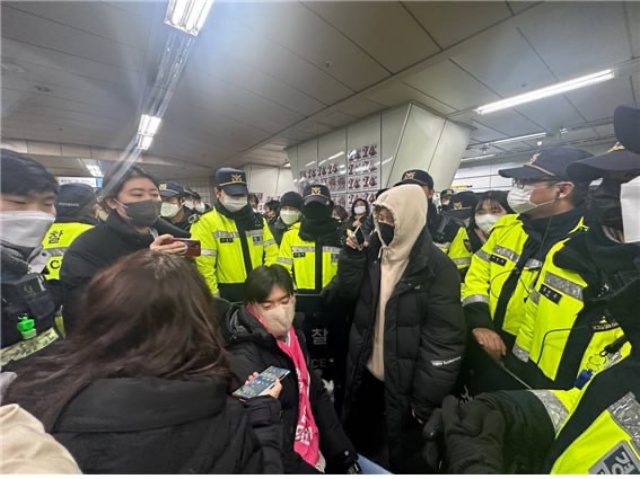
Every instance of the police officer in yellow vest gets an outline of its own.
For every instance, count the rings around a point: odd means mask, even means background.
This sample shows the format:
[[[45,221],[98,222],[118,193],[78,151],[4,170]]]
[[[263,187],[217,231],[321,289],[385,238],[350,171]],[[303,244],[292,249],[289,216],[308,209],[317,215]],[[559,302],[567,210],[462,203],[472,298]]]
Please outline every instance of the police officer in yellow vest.
[[[56,220],[47,233],[42,243],[45,250],[50,256],[47,266],[46,279],[51,280],[59,280],[59,274],[64,255],[67,249],[75,239],[83,232],[96,226],[99,222],[94,211],[97,199],[92,187],[84,184],[65,184],[60,187],[60,192],[56,200],[56,209],[57,213]]]
[[[443,457],[450,473],[506,473],[510,472],[574,474],[640,474],[640,354],[640,324],[636,303],[640,295],[640,218],[637,208],[640,203],[640,177],[622,182],[622,172],[637,172],[637,158],[605,155],[596,162],[589,160],[571,167],[571,176],[592,177],[595,173],[604,176],[603,184],[596,193],[596,216],[600,220],[592,227],[602,229],[601,215],[605,210],[622,218],[623,228],[614,237],[620,245],[634,246],[637,252],[628,257],[634,268],[626,267],[627,274],[619,275],[617,284],[593,301],[603,303],[618,323],[631,347],[631,353],[626,357],[618,351],[607,358],[601,369],[584,383],[568,391],[556,390],[513,391],[482,394],[462,409],[453,397],[445,399],[442,410],[437,411],[424,429],[428,441],[423,454],[433,464]],[[630,124],[618,124],[623,120],[635,120],[636,138],[626,144],[640,155],[640,104],[634,107],[618,108],[614,117],[616,131],[631,132]],[[611,180],[618,176],[620,205],[614,208]],[[435,439],[444,439],[444,452],[439,448]]]
[[[498,171],[502,177],[513,178],[513,186],[508,195],[508,204],[518,214],[504,216],[493,228],[491,235],[482,248],[474,255],[462,289],[465,318],[475,340],[483,349],[496,358],[502,357],[511,349],[524,315],[524,304],[537,278],[545,256],[552,246],[582,228],[582,219],[585,209],[583,200],[588,187],[570,182],[566,169],[572,162],[593,156],[584,150],[562,147],[544,149],[536,153],[527,164],[521,167]]]
[[[205,278],[212,293],[230,301],[243,301],[243,285],[248,273],[257,266],[275,263],[279,249],[266,222],[259,213],[255,213],[248,203],[248,193],[246,175],[243,170],[228,168],[221,168],[214,175],[217,201],[213,210],[203,215],[191,226],[191,238],[201,240],[202,255],[196,259],[196,265]]]
[[[635,245],[621,243],[624,233],[620,199],[621,185],[640,175],[640,156],[616,144],[608,153],[572,164],[567,170],[573,181],[590,182],[602,178],[602,183],[590,194],[589,211],[593,222],[587,232],[576,235],[556,245],[549,253],[535,287],[525,308],[526,315],[518,333],[512,353],[505,358],[505,364],[531,387],[550,389],[570,389],[576,381],[583,382],[601,366],[607,354],[613,354],[612,348],[624,346],[616,341],[624,334],[615,319],[600,298],[621,287],[628,278],[637,274],[633,261],[640,256],[640,249]]]

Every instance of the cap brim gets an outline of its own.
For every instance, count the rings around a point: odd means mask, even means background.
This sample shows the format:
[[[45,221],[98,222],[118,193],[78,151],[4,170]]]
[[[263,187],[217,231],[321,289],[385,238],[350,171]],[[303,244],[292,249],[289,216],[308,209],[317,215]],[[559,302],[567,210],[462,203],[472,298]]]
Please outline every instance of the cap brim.
[[[179,193],[174,191],[166,190],[161,190],[160,192],[160,196],[164,198],[169,198],[174,197],[179,195]]]
[[[606,172],[615,172],[640,170],[640,155],[626,150],[619,150],[610,152],[602,155],[589,158],[572,163],[568,167],[568,173],[570,178],[575,181],[588,182],[603,177]]]
[[[241,196],[249,194],[247,186],[242,184],[233,184],[231,185],[222,186],[221,189],[227,194],[233,196]]]
[[[631,105],[622,105],[617,107],[614,113],[614,129],[617,139],[630,151],[640,154],[640,103],[636,103]]]
[[[402,180],[394,185],[395,186],[408,185],[417,185],[423,187],[430,187],[427,184],[414,179],[404,179],[406,180]]]
[[[502,169],[498,171],[499,175],[505,178],[512,178],[520,180],[534,180],[548,178],[551,176],[547,174],[534,168],[529,167],[525,165],[522,167],[506,169]]]
[[[332,201],[324,196],[314,195],[310,195],[306,197],[305,196],[303,204],[306,205],[310,204],[315,202],[323,204],[325,206],[329,206],[331,202]]]

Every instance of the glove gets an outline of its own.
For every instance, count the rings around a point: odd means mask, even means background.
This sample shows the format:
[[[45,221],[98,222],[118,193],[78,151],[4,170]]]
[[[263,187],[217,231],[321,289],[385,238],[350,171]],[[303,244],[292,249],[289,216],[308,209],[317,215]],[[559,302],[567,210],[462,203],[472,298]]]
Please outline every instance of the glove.
[[[443,402],[442,408],[435,411],[423,430],[423,435],[427,441],[423,451],[423,457],[434,470],[441,470],[446,467],[446,472],[455,474],[472,473],[501,473],[503,466],[503,439],[506,427],[504,420],[501,414],[482,401],[473,401],[463,408],[455,397],[449,395]]]

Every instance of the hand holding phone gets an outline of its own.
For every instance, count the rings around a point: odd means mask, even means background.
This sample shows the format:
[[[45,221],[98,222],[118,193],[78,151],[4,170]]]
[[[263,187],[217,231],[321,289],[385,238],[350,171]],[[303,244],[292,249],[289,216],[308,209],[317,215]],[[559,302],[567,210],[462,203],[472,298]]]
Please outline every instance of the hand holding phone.
[[[183,239],[175,238],[173,242],[182,242],[187,248],[183,256],[192,257],[197,257],[201,256],[201,241],[198,239]]]
[[[347,240],[347,245],[352,248],[360,250],[368,245],[366,238],[363,231],[361,230],[361,226],[358,226],[354,232],[349,234]]]
[[[231,394],[236,397],[243,399],[249,399],[260,396],[267,395],[277,398],[279,395],[282,387],[279,381],[287,376],[290,372],[289,370],[271,366],[260,374],[254,373],[250,376],[245,384]]]

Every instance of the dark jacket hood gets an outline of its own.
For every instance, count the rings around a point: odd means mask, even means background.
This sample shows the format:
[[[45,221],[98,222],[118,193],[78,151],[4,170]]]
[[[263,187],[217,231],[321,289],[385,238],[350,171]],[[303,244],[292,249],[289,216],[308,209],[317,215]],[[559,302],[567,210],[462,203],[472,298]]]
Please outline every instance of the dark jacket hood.
[[[222,332],[227,345],[243,341],[253,341],[268,345],[276,345],[275,339],[257,319],[252,314],[248,312],[245,304],[240,303],[236,303],[231,305],[226,317],[225,326]],[[303,319],[303,315],[297,313],[294,319],[293,326],[295,330],[299,330]]]

